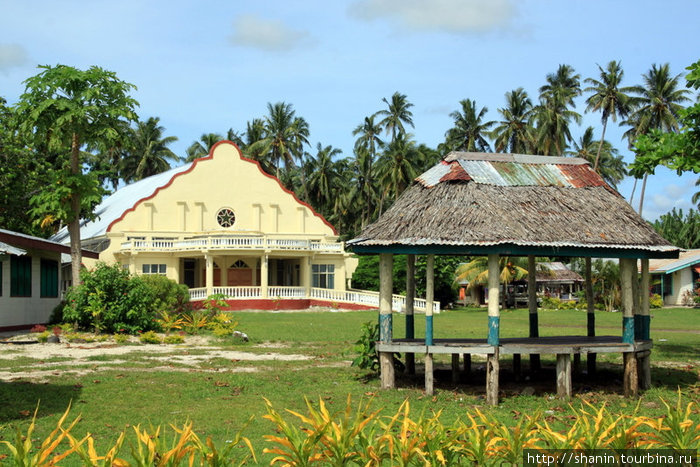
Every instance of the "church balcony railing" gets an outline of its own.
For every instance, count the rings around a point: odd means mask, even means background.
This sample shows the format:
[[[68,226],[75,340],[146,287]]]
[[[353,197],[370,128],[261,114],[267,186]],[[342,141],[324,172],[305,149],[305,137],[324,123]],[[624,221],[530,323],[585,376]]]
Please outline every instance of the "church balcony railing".
[[[204,237],[168,240],[130,240],[121,243],[121,252],[126,253],[131,251],[168,252],[180,252],[198,250],[218,250],[239,249],[285,251],[301,251],[327,253],[343,253],[343,244],[335,242],[326,242],[298,239],[273,238],[265,236],[224,236],[218,235]]]

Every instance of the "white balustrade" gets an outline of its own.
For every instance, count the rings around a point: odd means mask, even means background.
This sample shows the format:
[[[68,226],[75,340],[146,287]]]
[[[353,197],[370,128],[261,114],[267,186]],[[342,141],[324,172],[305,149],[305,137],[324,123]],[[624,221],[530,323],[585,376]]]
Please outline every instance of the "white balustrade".
[[[210,236],[212,237],[195,238],[180,240],[132,240],[121,243],[121,250],[171,251],[183,251],[201,249],[231,248],[240,249],[261,249],[307,251],[324,252],[343,252],[343,243],[312,242],[307,240],[270,238],[259,236]]]

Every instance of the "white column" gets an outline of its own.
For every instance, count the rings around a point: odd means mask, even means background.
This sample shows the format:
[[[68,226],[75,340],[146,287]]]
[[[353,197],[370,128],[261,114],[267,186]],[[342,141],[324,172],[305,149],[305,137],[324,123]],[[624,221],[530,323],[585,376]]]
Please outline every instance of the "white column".
[[[269,294],[268,293],[268,255],[264,254],[261,258],[261,298],[268,298]]]
[[[207,296],[213,295],[214,279],[214,258],[209,253],[205,253],[206,275],[205,273],[206,281],[206,292]]]

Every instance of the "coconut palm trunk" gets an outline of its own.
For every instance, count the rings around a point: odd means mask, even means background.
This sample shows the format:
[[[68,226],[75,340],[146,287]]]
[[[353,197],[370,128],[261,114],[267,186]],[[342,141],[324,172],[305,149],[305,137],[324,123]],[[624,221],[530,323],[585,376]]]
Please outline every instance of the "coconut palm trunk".
[[[80,281],[80,270],[82,261],[81,252],[80,225],[80,195],[78,191],[74,190],[71,195],[70,206],[73,213],[73,219],[69,222],[68,227],[70,240],[72,285],[75,287],[79,285]],[[72,133],[70,165],[71,175],[77,177],[80,173],[79,150],[80,145],[79,141],[79,137],[77,133]]]

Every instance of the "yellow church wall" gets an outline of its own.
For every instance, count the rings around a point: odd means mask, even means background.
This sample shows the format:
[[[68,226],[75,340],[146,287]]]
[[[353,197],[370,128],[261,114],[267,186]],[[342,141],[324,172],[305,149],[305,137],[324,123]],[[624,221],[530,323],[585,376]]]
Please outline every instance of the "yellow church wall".
[[[242,159],[236,147],[229,143],[221,143],[214,149],[212,157],[196,161],[191,171],[174,176],[169,186],[162,188],[152,197],[139,203],[111,226],[110,232],[196,233],[200,232],[261,233],[286,235],[291,238],[322,237],[337,237],[332,229],[308,207],[297,201],[293,195],[283,190],[277,180],[262,173],[257,164]],[[216,213],[223,208],[231,208],[236,218],[232,228],[223,228],[217,223]]]

